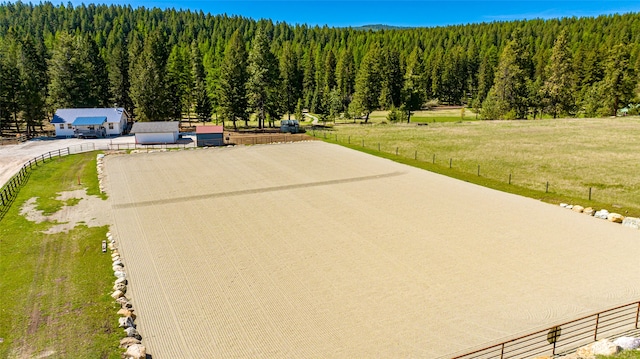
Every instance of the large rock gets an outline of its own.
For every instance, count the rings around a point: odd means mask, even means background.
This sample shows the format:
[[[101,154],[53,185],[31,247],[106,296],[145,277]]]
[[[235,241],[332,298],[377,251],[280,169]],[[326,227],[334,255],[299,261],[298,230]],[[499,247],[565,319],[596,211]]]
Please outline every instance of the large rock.
[[[123,356],[124,359],[142,359],[146,358],[146,347],[141,344],[134,344],[130,346],[129,346]]]
[[[625,217],[617,213],[609,213],[607,217],[607,219],[611,222],[618,223],[622,223]]]
[[[112,298],[117,299],[124,296],[124,292],[123,292],[119,290],[115,290],[117,291],[114,291],[111,295]]]
[[[133,307],[129,300],[125,297],[124,296],[117,299],[116,298],[116,302],[121,305],[121,308],[124,309],[131,310],[132,306]]]
[[[579,205],[575,205],[574,207],[573,205],[572,211],[579,213],[583,213],[584,209],[585,208]]]
[[[595,211],[592,207],[588,207],[583,210],[583,213],[587,215],[594,216],[595,212]]]
[[[136,327],[134,321],[132,317],[121,317],[118,319],[119,327],[122,328],[127,328],[131,327],[135,328]]]
[[[127,336],[128,337],[137,338],[135,339],[142,340],[142,338],[135,328],[131,327],[128,327],[124,329]]]
[[[124,272],[124,268],[123,266],[115,265],[112,267],[112,271],[113,269],[114,273],[117,272]]]
[[[127,288],[127,286],[125,284],[121,283],[116,283],[113,288],[115,290],[119,290],[126,294]]]
[[[135,320],[137,316],[133,312],[133,310],[131,310],[124,308],[120,308],[122,309],[118,310],[117,314],[122,316],[125,317],[130,317]]]
[[[628,227],[635,229],[640,229],[640,218],[630,217],[625,217],[622,223],[623,226]]]
[[[597,211],[595,212],[594,217],[602,219],[607,219],[609,214],[609,211],[605,209],[601,209],[603,210]]]
[[[606,355],[604,356],[614,355],[620,352],[621,348],[609,340],[608,339],[604,339],[588,345],[584,347],[579,348],[576,352],[579,358],[586,359],[595,359],[597,355]]]
[[[138,339],[130,337],[126,337],[120,340],[120,348],[126,349],[132,345],[137,344],[141,344],[141,341]]]
[[[124,265],[121,260],[117,259],[119,260],[114,260],[113,264],[111,265],[114,266],[119,266],[124,267]]]
[[[614,344],[625,350],[637,349],[640,348],[640,338],[628,337],[622,337],[613,341]]]
[[[126,273],[123,271],[115,271],[114,274],[116,277],[121,278],[126,278]]]
[[[121,283],[127,285],[128,283],[127,279],[125,278],[118,278],[115,282],[115,284],[119,284]]]

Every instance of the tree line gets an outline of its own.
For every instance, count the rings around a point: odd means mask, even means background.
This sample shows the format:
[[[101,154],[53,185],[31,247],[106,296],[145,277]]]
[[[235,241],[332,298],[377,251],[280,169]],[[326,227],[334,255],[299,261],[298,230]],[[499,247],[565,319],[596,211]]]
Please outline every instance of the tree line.
[[[0,3],[0,130],[8,128],[35,130],[58,108],[120,106],[141,121],[164,121],[194,115],[205,121],[214,116],[236,123],[255,117],[261,127],[306,109],[325,118],[347,117],[368,119],[369,114],[376,109],[392,109],[398,120],[409,121],[412,113],[429,101],[474,107],[486,119],[535,118],[542,115],[559,116],[614,116],[620,108],[638,102],[640,63],[640,13],[579,18],[542,19],[423,28],[367,30],[300,25],[199,12],[114,5],[54,5],[48,1],[38,5],[19,3]]]

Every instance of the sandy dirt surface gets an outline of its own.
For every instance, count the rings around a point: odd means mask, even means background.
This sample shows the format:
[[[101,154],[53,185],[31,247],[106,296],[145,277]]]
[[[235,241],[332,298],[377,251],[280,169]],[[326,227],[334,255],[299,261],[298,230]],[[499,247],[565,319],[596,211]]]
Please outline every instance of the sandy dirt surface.
[[[640,297],[640,232],[530,199],[506,194],[325,143],[309,142],[292,144],[253,146],[189,151],[108,156],[105,162],[106,178],[114,222],[113,228],[130,280],[129,293],[139,316],[137,323],[148,351],[157,359],[185,357],[344,358],[438,357],[586,314],[636,300]]]
[[[99,139],[62,139],[40,140],[33,140],[15,145],[6,145],[0,146],[0,187],[6,183],[12,176],[18,172],[25,163],[34,158],[42,155],[48,152],[69,148],[76,150],[82,147],[94,146],[98,149],[103,148],[110,144],[115,144],[134,143],[136,139],[132,136],[124,136],[122,137]]]

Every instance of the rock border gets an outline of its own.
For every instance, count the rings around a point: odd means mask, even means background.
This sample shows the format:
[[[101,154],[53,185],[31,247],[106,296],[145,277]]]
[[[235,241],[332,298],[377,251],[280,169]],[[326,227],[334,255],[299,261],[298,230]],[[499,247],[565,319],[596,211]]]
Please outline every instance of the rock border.
[[[107,247],[110,251],[113,273],[116,278],[114,284],[111,296],[120,308],[117,312],[118,318],[118,327],[124,330],[124,337],[120,340],[119,347],[126,350],[121,356],[125,359],[142,359],[147,357],[146,348],[142,343],[142,336],[137,332],[135,321],[137,317],[130,299],[126,295],[127,291],[128,281],[125,266],[118,250],[116,240],[111,232],[107,232],[106,237],[108,241],[103,241],[102,251],[105,253]],[[105,154],[97,154],[97,168],[100,192],[105,194],[104,180],[105,176],[103,171]]]
[[[640,218],[630,217],[626,217],[618,213],[610,212],[606,209],[602,209],[597,211],[591,207],[584,207],[580,205],[575,205],[564,203],[560,203],[560,207],[564,208],[569,209],[577,213],[582,213],[591,216],[595,218],[606,220],[613,223],[618,223],[625,227],[633,229],[640,230]]]

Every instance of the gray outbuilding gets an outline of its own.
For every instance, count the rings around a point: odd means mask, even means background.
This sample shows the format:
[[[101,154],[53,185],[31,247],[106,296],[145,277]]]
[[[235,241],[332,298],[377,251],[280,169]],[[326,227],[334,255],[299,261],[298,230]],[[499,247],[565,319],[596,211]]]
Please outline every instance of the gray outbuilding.
[[[134,123],[130,133],[135,134],[135,139],[137,144],[155,144],[176,143],[179,137],[179,122],[175,121],[170,122],[138,122]]]

